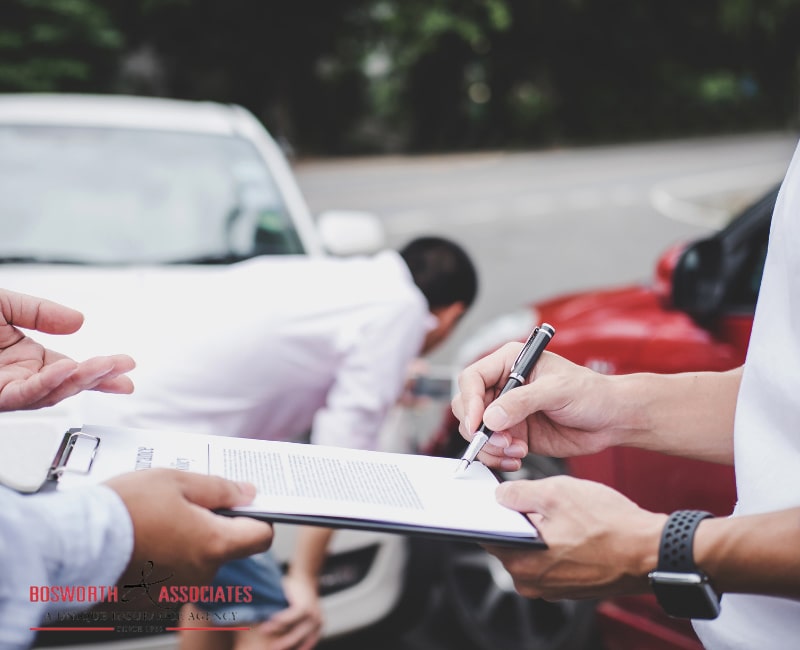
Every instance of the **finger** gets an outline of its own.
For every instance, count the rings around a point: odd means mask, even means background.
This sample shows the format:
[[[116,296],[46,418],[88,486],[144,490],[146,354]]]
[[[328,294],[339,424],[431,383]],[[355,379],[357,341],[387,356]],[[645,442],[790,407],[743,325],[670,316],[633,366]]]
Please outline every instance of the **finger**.
[[[255,629],[258,633],[260,637],[269,637],[272,639],[280,638],[287,630],[283,624],[277,623],[274,619],[277,614],[270,616],[270,619],[259,624]]]
[[[479,454],[479,460],[489,467],[506,472],[514,472],[520,470],[522,466],[522,460],[517,458],[499,457],[487,457],[493,460],[484,459]]]
[[[182,472],[179,478],[183,495],[191,502],[208,509],[229,508],[244,505],[251,503],[256,493],[255,486],[249,483],[232,481],[216,476],[210,476],[189,472]]]
[[[191,524],[192,529],[203,531],[206,560],[219,564],[225,561],[247,557],[266,551],[272,545],[273,531],[271,524],[246,516],[231,516],[218,514],[200,505],[194,503],[189,506],[197,520]]]
[[[304,617],[284,631],[279,633],[272,633],[275,639],[270,645],[270,650],[286,650],[307,647],[308,643],[318,637],[320,625],[316,619],[309,617]]]
[[[264,623],[263,629],[275,634],[285,634],[292,628],[301,622],[307,614],[304,608],[290,604],[288,607],[272,615],[268,621]]]
[[[321,637],[321,624],[313,634],[309,636],[306,640],[297,650],[310,650],[316,647]]]
[[[38,374],[39,378],[45,375],[47,384],[53,386],[49,392],[36,402],[30,404],[31,409],[55,404],[82,391],[92,389],[105,380],[118,374],[115,370],[115,359],[111,357],[97,357],[76,365],[73,372],[57,383],[50,375],[49,369],[57,364],[51,364],[32,377],[29,381],[34,379]],[[63,360],[56,363],[63,363]]]
[[[511,458],[523,459],[527,455],[529,450],[526,439],[512,438],[511,442],[503,450],[504,455]]]
[[[112,355],[91,358],[79,363],[77,372],[70,379],[84,390],[94,388],[104,381],[112,379],[130,371],[136,367],[133,359],[127,355]]]
[[[467,368],[459,375],[458,382],[460,392],[457,397],[460,401],[458,409],[461,421],[469,424],[468,433],[474,433],[473,426],[477,427],[481,421],[485,422],[483,413],[487,400],[487,393],[496,388],[507,378],[514,360],[518,354],[521,344],[509,343],[493,353],[477,361]]]
[[[33,408],[43,405],[51,394],[67,381],[77,368],[77,364],[69,359],[63,359],[45,367],[35,374],[24,380],[13,381],[0,389],[0,410],[11,410]]]
[[[127,394],[133,392],[134,386],[130,378],[124,375],[133,370],[136,365],[134,360],[127,355],[113,355],[105,358],[111,361],[111,366],[106,375],[96,379],[93,385],[83,388],[103,392]]]
[[[520,480],[516,481],[510,481],[503,483],[496,488],[495,493],[496,498],[499,504],[516,511],[521,512],[536,512],[541,506],[539,498],[542,489],[537,486],[536,481],[526,480]]]
[[[506,436],[497,436],[497,434],[493,434],[482,448],[482,451],[494,456],[504,456],[504,452],[510,441]],[[469,439],[475,436],[472,434]]]
[[[547,516],[557,509],[559,501],[558,496],[560,492],[564,490],[564,482],[570,480],[570,477],[559,476],[533,480],[518,480],[505,482],[498,486],[495,493],[498,503],[508,508],[525,514],[536,513]]]
[[[458,429],[462,436],[467,432],[467,428],[465,425],[465,409],[463,405],[461,393],[457,393],[451,400],[450,408],[453,415],[459,423]]]
[[[505,381],[522,346],[520,343],[512,342],[504,345],[488,355],[481,358],[466,368],[459,377],[459,388],[462,393],[483,392],[482,389],[499,385]]]
[[[232,517],[218,515],[205,511],[216,520],[215,524],[223,539],[222,550],[222,557],[226,559],[247,557],[268,550],[273,540],[273,530],[271,524],[246,516]]]
[[[487,407],[483,417],[487,426],[494,430],[503,430],[508,429],[523,421],[530,415],[540,411],[554,411],[566,405],[568,399],[563,393],[563,388],[566,384],[558,377],[544,376],[530,383],[510,391],[499,397]]]
[[[499,434],[495,432],[481,450],[477,458],[485,465],[490,468],[513,472],[521,469],[521,459],[527,455],[527,446],[522,442],[512,438],[507,433]],[[468,437],[470,440],[473,436]]]
[[[99,392],[118,394],[129,394],[134,392],[134,383],[129,377],[122,375],[123,376],[105,378],[92,389]]]
[[[308,620],[295,627],[275,644],[274,650],[299,650],[302,648],[313,647],[315,643],[310,643],[319,637],[318,627],[314,622]]]
[[[119,374],[121,374],[129,372],[136,368],[136,363],[133,358],[126,354],[117,354],[113,355],[108,355],[102,358],[110,359],[112,362],[112,372]]]
[[[77,331],[83,323],[83,315],[78,311],[51,301],[19,293],[4,290],[0,290],[0,310],[6,323],[18,327],[35,330],[52,334],[68,334]]]
[[[504,432],[494,432],[482,449],[478,457],[486,465],[500,470],[513,472],[521,469],[521,462],[528,454],[527,436],[522,432],[515,434],[506,431]]]

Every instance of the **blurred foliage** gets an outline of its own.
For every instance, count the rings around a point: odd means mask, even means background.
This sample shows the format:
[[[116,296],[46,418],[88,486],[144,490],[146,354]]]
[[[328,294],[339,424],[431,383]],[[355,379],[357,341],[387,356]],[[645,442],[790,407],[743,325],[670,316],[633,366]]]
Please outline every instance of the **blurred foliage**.
[[[470,132],[480,119],[481,105],[489,102],[491,94],[487,82],[487,68],[492,39],[511,27],[511,17],[507,3],[501,0],[385,0],[377,3],[363,3],[369,18],[357,21],[370,27],[361,35],[363,69],[368,81],[370,116],[374,137],[383,132],[392,133],[400,148],[429,149],[476,145]],[[362,134],[368,145],[370,133],[363,128]]]
[[[100,2],[93,0],[4,0],[0,12],[0,91],[86,91],[100,88],[110,83],[116,71],[115,57],[121,53],[124,40],[122,33],[112,21]]]
[[[800,71],[800,0],[676,0],[651,4],[633,0],[367,0],[113,0],[4,0],[0,9],[0,89],[6,91],[80,91],[137,93],[241,103],[250,109],[277,135],[306,153],[449,150],[469,148],[545,146],[797,126]]]

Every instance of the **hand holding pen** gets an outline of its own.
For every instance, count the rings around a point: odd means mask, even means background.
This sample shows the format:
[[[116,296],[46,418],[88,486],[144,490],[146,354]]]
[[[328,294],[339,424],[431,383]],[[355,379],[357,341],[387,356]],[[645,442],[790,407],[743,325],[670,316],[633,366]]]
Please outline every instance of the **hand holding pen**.
[[[544,323],[539,327],[535,328],[522,348],[513,365],[507,381],[499,395],[503,395],[507,392],[524,384],[532,371],[534,366],[556,331],[551,325]],[[456,475],[462,474],[475,459],[493,432],[482,423],[463,455],[456,471]]]

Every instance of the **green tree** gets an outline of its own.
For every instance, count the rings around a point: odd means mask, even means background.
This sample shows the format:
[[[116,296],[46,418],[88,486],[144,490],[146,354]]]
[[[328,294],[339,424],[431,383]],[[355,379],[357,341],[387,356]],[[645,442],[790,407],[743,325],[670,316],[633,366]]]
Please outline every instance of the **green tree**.
[[[351,20],[361,44],[362,65],[369,82],[369,102],[372,118],[381,122],[384,128],[403,135],[399,142],[413,150],[447,148],[479,143],[484,114],[483,106],[491,100],[491,91],[486,82],[487,69],[490,64],[493,39],[512,25],[506,0],[383,0],[366,4]]]
[[[622,0],[291,0],[6,0],[0,3],[0,91],[66,91],[125,92],[240,103],[251,109],[278,137],[284,137],[302,151],[332,153],[439,150],[482,147],[539,146],[565,142],[580,143],[777,127],[797,123],[800,70],[800,0],[675,0],[658,3]]]
[[[346,54],[345,19],[353,6],[364,4],[364,0],[295,0],[281,3],[263,0],[115,0],[114,7],[117,23],[125,26],[131,50],[146,47],[154,51],[165,72],[166,94],[179,98],[215,100],[242,104],[256,114],[276,136],[288,138],[298,148],[333,153],[344,152],[342,135],[348,131],[350,123],[363,113],[362,77],[353,58]]]
[[[121,33],[112,23],[106,10],[96,0],[4,0],[0,6],[0,91],[83,91],[104,88],[110,84],[116,68],[116,54],[120,52],[124,41]]]

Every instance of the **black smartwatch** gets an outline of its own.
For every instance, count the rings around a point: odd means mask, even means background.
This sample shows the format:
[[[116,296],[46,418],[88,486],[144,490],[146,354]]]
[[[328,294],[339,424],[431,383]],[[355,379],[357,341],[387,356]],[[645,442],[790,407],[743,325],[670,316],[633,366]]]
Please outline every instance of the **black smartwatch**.
[[[699,619],[714,619],[720,614],[720,597],[711,585],[707,576],[696,567],[693,557],[693,540],[697,526],[704,519],[713,517],[712,513],[696,510],[679,510],[669,516],[661,536],[657,569],[649,574],[650,583],[659,603],[668,615],[673,617]]]

